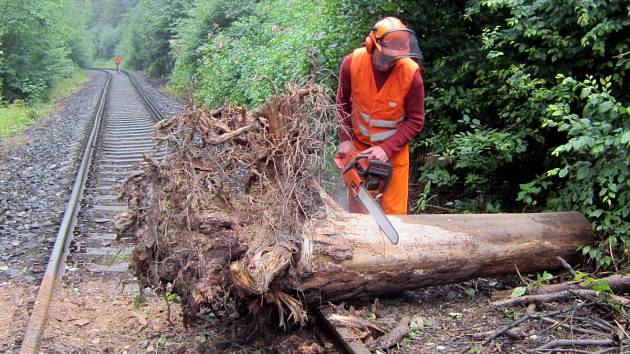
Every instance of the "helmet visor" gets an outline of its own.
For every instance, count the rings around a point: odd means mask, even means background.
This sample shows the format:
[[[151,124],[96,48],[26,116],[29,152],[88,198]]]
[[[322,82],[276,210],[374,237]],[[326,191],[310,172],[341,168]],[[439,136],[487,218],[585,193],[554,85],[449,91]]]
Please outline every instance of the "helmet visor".
[[[399,30],[394,30],[387,33],[377,41],[377,49],[380,49],[381,53],[392,60],[405,57],[421,59],[421,54],[416,36],[414,32],[408,29],[403,29]]]

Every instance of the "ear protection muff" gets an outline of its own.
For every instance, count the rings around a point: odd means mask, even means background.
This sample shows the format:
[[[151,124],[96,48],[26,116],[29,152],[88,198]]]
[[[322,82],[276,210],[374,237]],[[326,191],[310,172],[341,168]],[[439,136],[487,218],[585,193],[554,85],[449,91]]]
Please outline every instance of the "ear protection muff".
[[[375,37],[376,28],[372,28],[368,35],[365,39],[364,45],[366,49],[367,53],[371,54],[373,53],[376,41],[376,35]]]

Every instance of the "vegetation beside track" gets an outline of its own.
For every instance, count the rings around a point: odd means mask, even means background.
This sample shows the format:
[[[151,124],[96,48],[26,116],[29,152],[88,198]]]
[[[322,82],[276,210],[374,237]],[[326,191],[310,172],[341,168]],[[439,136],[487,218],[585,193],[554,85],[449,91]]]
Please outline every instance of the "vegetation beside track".
[[[91,16],[91,2],[87,0],[1,0],[0,5],[0,138],[18,131],[29,125],[36,117],[50,110],[56,100],[76,89],[76,84],[84,81],[86,76],[77,68],[87,66],[92,59],[93,47],[91,36],[88,31],[88,22]]]
[[[12,103],[4,107],[0,106],[0,139],[16,133],[30,126],[38,117],[45,116],[54,111],[55,107],[60,100],[76,93],[87,80],[88,76],[83,69],[78,69],[68,77],[53,82],[42,98],[32,99],[30,101],[16,100]]]

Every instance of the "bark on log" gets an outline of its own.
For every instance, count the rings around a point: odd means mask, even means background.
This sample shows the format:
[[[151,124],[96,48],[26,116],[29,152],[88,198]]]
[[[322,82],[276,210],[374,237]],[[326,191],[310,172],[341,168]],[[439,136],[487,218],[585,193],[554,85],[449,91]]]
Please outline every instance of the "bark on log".
[[[458,282],[475,278],[511,274],[515,272],[515,267],[527,273],[553,269],[561,266],[555,257],[559,256],[571,262],[577,259],[576,247],[592,243],[592,230],[587,218],[576,212],[525,214],[410,215],[389,217],[401,237],[398,245],[390,244],[369,215],[343,213],[332,209],[329,217],[311,225],[311,233],[306,233],[299,268],[301,272],[300,290],[309,303],[341,300],[417,288]]]

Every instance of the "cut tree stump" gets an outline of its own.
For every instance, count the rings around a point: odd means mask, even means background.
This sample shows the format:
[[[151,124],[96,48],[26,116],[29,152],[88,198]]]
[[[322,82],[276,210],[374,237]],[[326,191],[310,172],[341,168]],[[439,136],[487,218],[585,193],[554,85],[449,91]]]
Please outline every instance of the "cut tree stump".
[[[581,213],[573,212],[523,214],[448,214],[388,216],[401,237],[398,245],[392,245],[381,232],[370,215],[345,213],[334,206],[328,209],[328,218],[312,222],[309,232],[305,232],[301,259],[298,264],[301,291],[307,302],[315,304],[376,295],[385,293],[458,282],[475,278],[513,274],[517,266],[522,273],[531,273],[562,267],[555,257],[559,256],[570,262],[577,260],[577,247],[593,243],[591,225]]]

